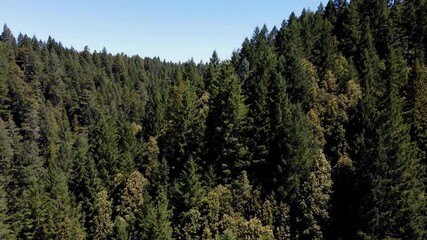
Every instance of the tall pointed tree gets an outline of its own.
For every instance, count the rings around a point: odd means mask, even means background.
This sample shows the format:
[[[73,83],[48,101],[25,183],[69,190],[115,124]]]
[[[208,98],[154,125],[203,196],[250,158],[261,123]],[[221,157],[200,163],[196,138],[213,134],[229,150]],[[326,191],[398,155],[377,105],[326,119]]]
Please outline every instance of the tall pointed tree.
[[[369,224],[365,233],[369,236],[380,238],[402,238],[421,239],[425,237],[425,229],[426,221],[425,214],[426,208],[425,187],[421,181],[418,181],[422,173],[423,169],[414,153],[413,146],[410,140],[409,129],[404,120],[402,113],[402,104],[399,93],[399,89],[402,82],[407,82],[407,70],[404,61],[400,55],[392,49],[386,63],[387,80],[386,85],[387,94],[384,97],[384,110],[381,115],[384,120],[379,129],[378,154],[373,161],[372,171],[376,174],[371,175],[372,190],[368,196],[368,201],[364,209],[367,211],[367,219]]]
[[[234,175],[238,174],[237,170],[247,166],[248,163],[244,161],[246,150],[243,139],[243,132],[247,111],[238,78],[234,72],[233,68],[230,64],[224,63],[220,69],[218,85],[214,85],[218,92],[210,100],[208,118],[207,116],[206,142],[207,152],[205,158],[207,162],[203,164],[206,170],[212,165],[216,174],[222,178],[224,182],[229,182]]]
[[[95,162],[98,170],[99,176],[103,182],[105,186],[110,186],[112,183],[114,175],[119,172],[119,159],[118,138],[118,134],[116,122],[112,116],[103,115],[96,125],[93,128],[89,135],[90,142],[90,146],[89,151]]]

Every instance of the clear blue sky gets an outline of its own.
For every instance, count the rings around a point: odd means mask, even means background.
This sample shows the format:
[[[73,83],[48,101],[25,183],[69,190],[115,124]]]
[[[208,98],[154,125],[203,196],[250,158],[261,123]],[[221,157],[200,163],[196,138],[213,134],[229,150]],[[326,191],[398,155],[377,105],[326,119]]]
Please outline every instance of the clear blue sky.
[[[233,50],[240,48],[245,37],[250,37],[255,27],[266,24],[270,30],[274,25],[278,26],[293,10],[298,16],[304,7],[315,11],[322,0],[180,0],[121,0],[0,0],[0,21],[7,24],[16,37],[20,32],[45,40],[50,36],[61,42],[65,47],[73,47],[80,51],[87,45],[92,50],[101,50],[104,46],[113,54],[123,52],[130,55],[138,54],[143,57],[151,57],[158,56],[162,59],[173,61],[185,61],[192,57],[196,62],[209,60],[212,51],[216,49],[221,59],[229,58]]]

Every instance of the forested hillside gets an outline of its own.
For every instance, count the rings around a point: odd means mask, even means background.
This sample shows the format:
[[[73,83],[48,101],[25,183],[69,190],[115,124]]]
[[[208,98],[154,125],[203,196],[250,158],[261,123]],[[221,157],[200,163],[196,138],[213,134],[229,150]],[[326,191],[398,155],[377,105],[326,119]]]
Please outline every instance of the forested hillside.
[[[427,153],[427,0],[352,0],[334,0],[314,11],[304,11],[299,15],[292,14],[277,28],[257,27],[251,38],[246,39],[229,60],[219,59],[214,51],[209,63],[172,63],[154,59],[92,51],[87,47],[81,52],[63,46],[51,37],[46,41],[20,34],[16,38],[5,24],[0,41],[0,239],[324,239],[427,239],[426,171]]]

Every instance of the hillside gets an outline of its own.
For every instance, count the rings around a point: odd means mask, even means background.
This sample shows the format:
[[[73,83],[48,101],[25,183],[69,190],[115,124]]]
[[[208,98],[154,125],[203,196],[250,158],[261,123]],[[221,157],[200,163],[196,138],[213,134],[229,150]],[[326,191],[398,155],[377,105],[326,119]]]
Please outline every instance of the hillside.
[[[292,14],[277,28],[257,27],[254,32],[229,59],[219,59],[215,51],[208,63],[176,63],[122,54],[111,55],[107,50],[91,52],[88,47],[81,51],[64,47],[51,37],[46,41],[20,34],[16,39],[6,24],[0,37],[0,239],[349,239],[427,239],[426,167],[427,161],[427,1],[334,0],[314,11],[303,11],[299,16]]]

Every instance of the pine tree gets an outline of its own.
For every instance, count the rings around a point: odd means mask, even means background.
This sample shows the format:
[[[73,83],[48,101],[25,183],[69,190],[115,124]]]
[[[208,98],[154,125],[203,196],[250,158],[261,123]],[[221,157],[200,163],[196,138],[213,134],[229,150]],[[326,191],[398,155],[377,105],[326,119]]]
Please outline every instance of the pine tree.
[[[141,232],[139,234],[141,239],[172,239],[172,235],[173,231],[171,226],[170,219],[171,212],[169,208],[168,201],[166,193],[166,189],[161,188],[163,189],[159,189],[157,196],[154,200],[150,200],[145,204],[143,214],[140,225]]]
[[[370,190],[371,185],[370,181],[372,166],[372,156],[376,156],[376,146],[379,141],[377,131],[379,119],[379,98],[383,93],[381,88],[379,87],[382,81],[380,76],[380,72],[383,68],[378,56],[373,46],[369,27],[366,32],[365,41],[366,48],[364,50],[362,56],[362,64],[360,72],[360,79],[363,90],[363,95],[361,100],[356,109],[348,128],[350,139],[352,139],[349,149],[351,150],[350,158],[353,159],[355,170],[355,183],[357,187],[355,193],[350,195],[354,197],[353,201],[348,202],[349,206],[347,208],[350,212],[349,216],[346,216],[347,222],[353,226],[343,236],[355,237],[360,228],[364,223],[361,214],[359,214],[362,203],[366,197]],[[342,223],[337,222],[336,228],[340,228]],[[362,126],[357,129],[356,126]],[[353,164],[349,164],[350,168]],[[351,181],[349,184],[352,185]]]
[[[91,224],[95,214],[95,208],[97,195],[100,185],[99,180],[97,176],[97,170],[94,161],[92,157],[88,156],[88,147],[87,138],[82,134],[78,135],[73,147],[75,152],[70,179],[70,189],[78,204],[81,205],[81,208],[85,215],[85,223],[84,225],[86,229],[91,229]]]
[[[43,79],[42,83],[43,83],[46,93],[45,93],[47,101],[48,100],[55,106],[63,104],[63,99],[66,94],[65,85],[62,79],[64,78],[64,70],[61,62],[55,50],[53,50],[49,53],[49,57],[45,76],[46,76],[46,79]]]
[[[250,65],[248,79],[241,79],[243,92],[245,96],[245,103],[248,107],[246,136],[247,148],[252,149],[250,158],[251,162],[251,166],[248,170],[250,176],[260,176],[254,173],[259,169],[265,168],[269,156],[270,129],[269,98],[268,100],[269,89],[269,85],[273,77],[277,63],[277,59],[267,27],[264,25],[262,29],[256,28],[253,36],[248,45],[243,44],[240,56],[242,60],[247,59]]]
[[[274,175],[277,180],[277,190],[281,198],[288,200],[289,202],[293,202],[299,191],[304,181],[307,179],[310,172],[315,154],[315,142],[307,116],[303,113],[300,105],[290,105],[288,110],[284,111],[286,115],[283,120],[285,122],[283,143],[281,143],[282,149],[276,160],[277,163]]]
[[[6,46],[5,44],[0,42],[0,117],[2,117],[5,119],[6,116],[9,112],[10,104],[9,91],[9,82],[8,84],[9,76],[9,71],[10,65],[7,54],[11,49]]]
[[[181,174],[174,185],[174,193],[176,200],[174,203],[175,210],[178,212],[185,212],[193,208],[198,206],[204,193],[200,177],[198,171],[198,167],[192,157],[190,156],[189,160],[185,163],[184,168]]]
[[[412,107],[412,124],[411,135],[413,139],[417,145],[418,151],[418,157],[425,168],[427,165],[427,108],[427,70],[422,66],[418,60],[414,64],[412,76],[413,89],[409,92],[413,94],[413,98],[409,98],[414,103],[411,103]]]
[[[120,132],[119,136],[118,146],[120,150],[121,159],[119,161],[118,165],[119,171],[126,175],[129,175],[135,167],[135,162],[137,158],[140,154],[139,145],[138,141],[136,137],[136,133],[132,126],[132,124],[128,123],[123,123],[120,127]]]
[[[242,215],[246,219],[250,219],[254,218],[256,214],[261,210],[260,201],[260,194],[258,190],[254,189],[254,187],[250,183],[246,171],[242,171],[242,172],[234,182],[231,186],[231,190],[233,195],[233,205],[234,211]]]
[[[145,144],[145,149],[146,149],[145,153],[146,155],[144,157],[145,161],[141,168],[145,169],[144,174],[147,178],[151,178],[156,168],[158,167],[159,163],[159,158],[160,150],[158,146],[157,139],[154,137],[150,136],[148,140]]]
[[[45,226],[46,228],[51,227],[52,237],[60,239],[85,239],[85,234],[84,229],[81,223],[81,219],[80,208],[76,206],[68,190],[67,181],[67,175],[54,163],[49,166],[50,185],[52,207],[51,211],[52,225]]]
[[[286,125],[289,121],[290,113],[290,103],[286,91],[286,84],[284,79],[280,74],[276,74],[271,84],[270,110],[271,126],[271,137],[270,152],[268,167],[269,170],[267,172],[273,171],[274,174],[277,169],[279,160],[282,154],[285,147],[284,145],[285,131]],[[274,189],[278,186],[279,176],[275,174],[271,178],[271,183],[264,184],[264,188],[268,189],[269,187]]]
[[[209,97],[211,98],[215,97],[218,91],[218,84],[219,78],[218,80],[220,60],[216,51],[214,51],[211,56],[206,74],[206,76],[204,76],[205,82],[205,88],[209,93]]]
[[[119,162],[118,135],[116,123],[114,119],[110,116],[102,116],[100,120],[92,130],[89,135],[90,142],[90,146],[89,151],[95,162],[97,167],[100,179],[103,180],[104,186],[110,186],[112,183],[114,175],[118,172]]]
[[[360,21],[359,10],[361,2],[358,0],[354,0],[350,2],[347,8],[345,8],[343,16],[344,19],[342,25],[342,35],[340,44],[346,57],[350,57],[351,56],[355,56],[358,50],[361,39],[361,26]]]
[[[402,104],[399,95],[399,88],[401,83],[407,81],[407,71],[404,65],[404,60],[392,49],[387,61],[386,69],[388,77],[386,85],[387,93],[384,99],[384,110],[381,116],[385,118],[379,130],[378,154],[373,161],[373,170],[376,174],[371,178],[372,190],[368,196],[368,204],[372,210],[367,210],[368,222],[367,235],[379,238],[387,238],[385,237],[420,239],[424,238],[425,234],[425,225],[426,221],[424,213],[426,206],[426,200],[423,193],[425,189],[422,183],[418,180],[422,173],[423,169],[418,160],[414,155],[413,146],[410,141],[409,128],[404,122],[402,114]]]
[[[13,155],[13,151],[12,142],[7,131],[6,127],[6,123],[0,119],[0,238],[5,239],[12,238],[13,234],[10,224],[11,217],[10,217],[8,209],[8,192],[7,192],[9,184],[12,165]]]
[[[200,154],[199,142],[201,142],[203,138],[204,126],[204,115],[198,106],[198,98],[194,88],[191,84],[188,79],[184,79],[182,67],[177,72],[176,80],[171,89],[170,100],[168,111],[168,128],[161,144],[163,150],[166,158],[170,161],[171,175],[173,178],[179,175],[187,158],[191,155],[197,159]]]
[[[313,166],[313,159],[315,159],[316,153],[316,143],[312,132],[312,128],[307,116],[303,112],[300,105],[296,105],[290,104],[289,110],[285,110],[285,115],[284,119],[285,125],[283,135],[284,137],[281,144],[282,148],[274,161],[276,162],[276,167],[273,171],[273,175],[276,180],[276,186],[275,190],[278,194],[278,198],[289,204],[290,210],[290,226],[292,231],[291,236],[296,238],[297,234],[297,229],[296,225],[301,211],[297,210],[297,200],[300,195],[303,188],[303,185],[308,179]]]
[[[216,174],[225,182],[229,182],[232,177],[237,175],[237,171],[248,165],[245,161],[246,148],[244,145],[243,133],[247,111],[241,91],[238,79],[233,70],[232,66],[228,64],[223,64],[220,69],[219,77],[221,81],[216,82],[220,85],[214,86],[217,90],[217,94],[210,99],[208,118],[207,116],[206,142],[207,152],[205,158],[208,161],[203,165],[206,170],[212,165]]]
[[[3,31],[1,35],[0,36],[0,40],[5,43],[9,45],[14,48],[16,48],[16,40],[11,31],[6,24],[4,24],[3,29]]]

